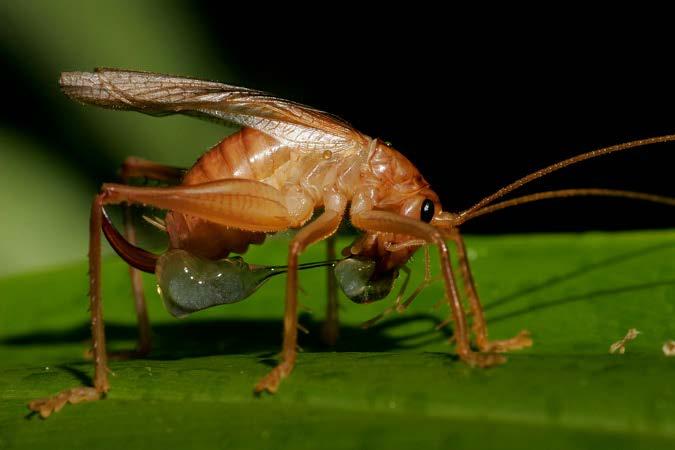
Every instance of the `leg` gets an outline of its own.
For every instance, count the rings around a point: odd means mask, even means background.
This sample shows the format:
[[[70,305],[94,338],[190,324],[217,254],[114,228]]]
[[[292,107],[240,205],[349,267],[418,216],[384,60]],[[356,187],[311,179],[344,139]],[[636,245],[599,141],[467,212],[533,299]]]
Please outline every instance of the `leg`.
[[[140,158],[131,156],[126,158],[121,167],[120,172],[120,176],[125,183],[128,183],[130,179],[137,178],[145,178],[153,180],[164,181],[173,184],[179,183],[185,173],[185,169],[165,165]]]
[[[395,311],[402,312],[406,308],[400,309],[404,303],[401,301],[410,281],[411,271],[407,266],[402,266],[401,269],[404,272],[405,276],[393,305],[391,305],[386,308],[380,313],[364,322],[360,326],[361,328],[366,329],[371,327]]]
[[[137,317],[138,331],[138,340],[137,347],[131,356],[143,357],[148,355],[152,347],[151,336],[151,332],[144,292],[141,271],[129,265],[129,271],[134,299],[134,304]],[[131,207],[126,204],[124,214],[125,237],[132,245],[136,245],[136,236],[135,229],[132,222]]]
[[[129,265],[129,271],[138,326],[138,341],[136,351],[116,353],[109,355],[114,358],[141,357],[147,356],[151,349],[151,332],[143,288],[141,271]],[[135,157],[127,157],[122,165],[120,175],[125,184],[129,184],[133,178],[145,178],[173,183],[179,182],[185,170],[156,163]],[[132,245],[136,245],[136,232],[132,221],[131,206],[127,204],[124,208],[124,223],[125,237]]]
[[[295,364],[297,349],[297,276],[298,256],[308,245],[333,234],[337,229],[343,217],[343,211],[338,212],[327,209],[321,216],[300,230],[292,240],[289,249],[286,301],[284,320],[284,337],[280,363],[256,385],[255,392],[259,393],[265,391],[275,393],[281,380],[290,374]]]
[[[438,276],[432,278],[431,273],[429,247],[425,245],[427,243],[421,240],[421,245],[424,245],[425,263],[425,274],[423,280],[413,292],[404,302],[403,296],[410,280],[411,271],[407,266],[402,266],[401,270],[405,273],[406,277],[401,287],[393,305],[387,308],[381,313],[365,322],[361,324],[361,328],[368,328],[395,311],[400,314],[404,313],[406,310],[422,291],[432,283],[443,278]]]
[[[198,184],[163,187],[140,187],[109,183],[102,184],[102,193],[105,204],[134,203],[172,211],[193,216],[222,225],[246,231],[263,232],[272,232],[281,231],[296,225],[285,206],[285,200],[281,192],[271,186],[255,180],[232,178]]]
[[[339,320],[337,284],[335,278],[333,266],[326,267],[327,277],[327,290],[328,300],[325,320],[322,326],[321,333],[321,337],[324,343],[330,346],[334,346],[339,335]],[[331,236],[326,240],[327,248],[327,259],[331,261],[336,259],[335,242],[335,237]]]
[[[426,223],[386,211],[365,211],[357,213],[352,213],[351,219],[353,224],[359,228],[371,231],[389,232],[403,234],[421,239],[430,244],[435,244],[439,250],[442,275],[445,283],[446,295],[451,311],[454,324],[454,340],[456,341],[458,354],[461,359],[471,365],[486,367],[501,363],[505,361],[503,357],[495,354],[475,353],[470,349],[468,330],[462,305],[458,294],[447,247],[442,235],[437,229]]]
[[[136,187],[114,184],[104,184],[101,193],[96,196],[92,206],[90,224],[89,268],[90,280],[90,304],[94,368],[94,387],[79,387],[65,390],[52,397],[29,402],[29,408],[44,417],[49,416],[52,412],[60,410],[66,403],[76,403],[101,399],[109,389],[106,343],[102,312],[101,290],[100,233],[102,225],[104,205],[126,202],[140,203],[161,208],[171,209],[179,213],[190,214],[226,225],[252,231],[281,231],[293,224],[284,205],[280,203],[281,195],[276,189],[262,183],[249,180],[232,179],[198,185],[163,188]],[[241,208],[242,202],[248,208]]]
[[[151,349],[151,332],[143,288],[141,271],[136,268],[123,257],[129,265],[129,270],[135,309],[137,317],[138,333],[138,341],[135,349],[111,352],[107,353],[110,360],[124,360],[134,358],[141,358],[147,356]],[[124,205],[124,221],[125,233],[124,237],[118,233],[104,213],[103,230],[110,243],[119,254],[120,249],[115,246],[115,242],[122,242],[117,240],[112,241],[108,230],[113,230],[115,236],[119,239],[134,247],[136,242],[135,233],[135,229],[132,222],[130,205]],[[92,356],[91,351],[87,351],[85,354],[87,359]]]
[[[48,417],[52,412],[57,412],[67,403],[75,403],[98,400],[109,390],[106,343],[102,313],[101,294],[100,284],[101,270],[100,258],[101,254],[100,241],[100,233],[102,216],[103,194],[98,194],[92,205],[90,223],[89,265],[90,287],[89,295],[90,299],[90,305],[92,340],[92,351],[95,368],[94,381],[94,387],[79,387],[65,390],[54,396],[32,401],[28,405],[31,410],[37,412],[44,418]]]
[[[503,352],[530,347],[533,343],[529,333],[524,329],[516,336],[510,339],[497,341],[490,341],[488,338],[488,333],[483,311],[475,286],[468,259],[464,242],[458,231],[455,231],[451,236],[456,245],[464,284],[470,304],[473,317],[473,331],[476,337],[476,343],[481,351],[491,352]]]
[[[403,292],[398,296],[396,303],[396,310],[399,314],[404,312],[421,292],[432,283],[441,279],[440,277],[432,277],[431,272],[431,267],[429,247],[425,245],[424,247],[425,263],[425,273],[423,281],[420,284],[405,301],[401,302]],[[409,275],[409,269],[405,268],[408,270],[408,277]]]

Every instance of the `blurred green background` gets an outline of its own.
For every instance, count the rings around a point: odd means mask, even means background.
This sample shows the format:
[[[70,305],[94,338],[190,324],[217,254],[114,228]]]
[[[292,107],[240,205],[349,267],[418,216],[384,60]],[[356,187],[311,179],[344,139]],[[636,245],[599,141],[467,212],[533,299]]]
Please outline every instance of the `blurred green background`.
[[[60,92],[57,83],[60,72],[67,70],[89,70],[98,66],[122,67],[171,73],[197,74],[201,77],[242,82],[237,73],[211,46],[208,37],[190,11],[190,5],[164,1],[94,2],[85,1],[43,2],[8,1],[0,4],[0,33],[2,58],[13,71],[3,75],[9,98],[25,106],[6,101],[0,126],[0,166],[4,175],[0,178],[0,252],[3,256],[0,265],[0,276],[25,270],[84,258],[86,254],[89,203],[101,179],[111,180],[125,156],[136,155],[176,165],[189,166],[203,152],[231,131],[205,122],[172,117],[159,120],[137,114],[121,114],[84,107],[69,101]]]

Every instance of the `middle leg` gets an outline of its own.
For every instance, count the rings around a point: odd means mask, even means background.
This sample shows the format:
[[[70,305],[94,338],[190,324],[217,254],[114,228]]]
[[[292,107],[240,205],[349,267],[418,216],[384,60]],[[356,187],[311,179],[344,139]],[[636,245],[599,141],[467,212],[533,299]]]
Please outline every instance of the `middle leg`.
[[[290,374],[295,364],[297,353],[297,296],[298,282],[297,278],[298,256],[307,246],[334,234],[337,230],[344,214],[344,205],[341,211],[326,210],[315,220],[300,230],[290,243],[288,262],[286,300],[284,319],[284,330],[281,362],[256,385],[255,392],[260,393],[264,391],[275,393],[282,379]]]
[[[447,246],[442,234],[432,226],[426,223],[387,211],[370,210],[351,215],[352,223],[359,228],[370,231],[388,232],[407,235],[416,238],[423,239],[426,243],[435,245],[438,249],[442,275],[445,283],[446,298],[448,302],[454,324],[453,337],[455,342],[458,355],[462,360],[472,366],[488,367],[505,362],[505,357],[492,353],[476,353],[471,349],[465,315],[458,293]]]

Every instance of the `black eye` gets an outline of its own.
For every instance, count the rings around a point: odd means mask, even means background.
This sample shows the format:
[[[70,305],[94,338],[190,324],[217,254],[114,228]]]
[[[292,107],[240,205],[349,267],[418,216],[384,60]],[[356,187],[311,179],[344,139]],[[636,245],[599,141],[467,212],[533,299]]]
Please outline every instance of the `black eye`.
[[[420,217],[423,222],[429,223],[432,219],[434,215],[434,202],[428,199],[425,199],[422,204]]]

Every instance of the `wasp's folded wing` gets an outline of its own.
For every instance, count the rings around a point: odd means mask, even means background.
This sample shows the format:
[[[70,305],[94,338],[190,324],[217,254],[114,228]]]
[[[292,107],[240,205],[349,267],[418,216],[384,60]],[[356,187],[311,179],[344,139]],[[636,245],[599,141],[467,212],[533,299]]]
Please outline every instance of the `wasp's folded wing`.
[[[353,148],[355,144],[363,144],[366,138],[341,119],[324,112],[258,91],[214,82],[161,74],[111,69],[98,69],[94,72],[63,72],[60,79],[60,87],[66,95],[80,102],[108,108],[139,111],[150,115],[185,114],[256,129],[289,145],[307,148],[328,149]]]

